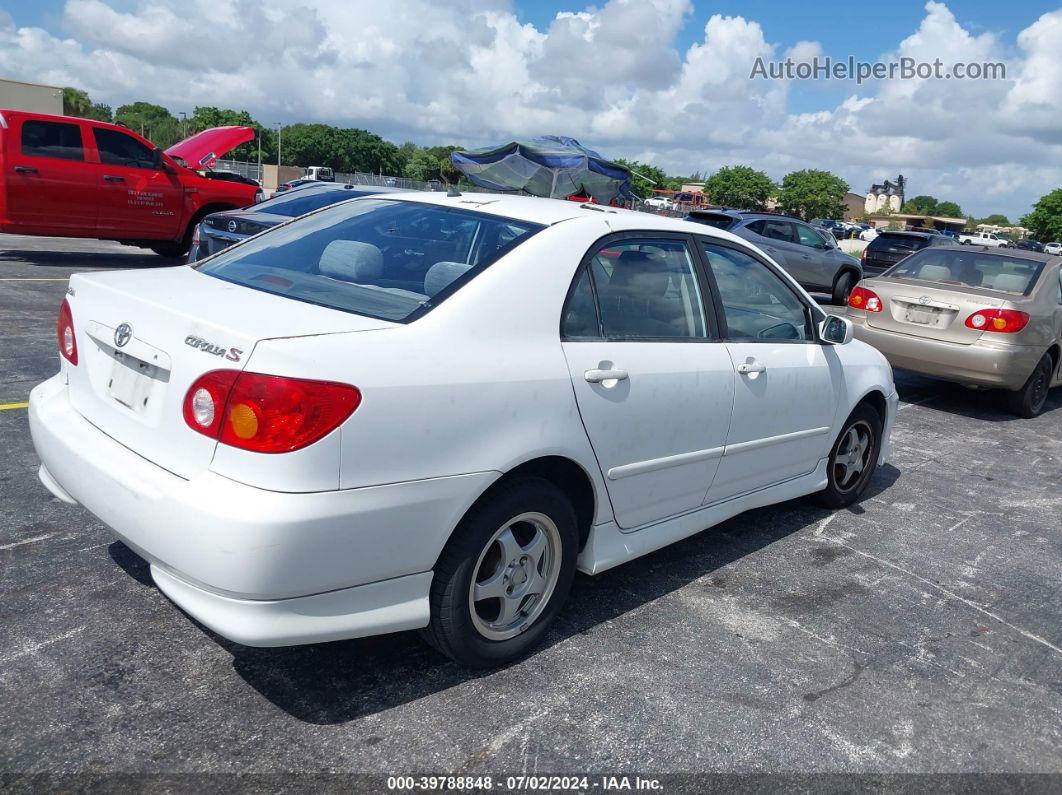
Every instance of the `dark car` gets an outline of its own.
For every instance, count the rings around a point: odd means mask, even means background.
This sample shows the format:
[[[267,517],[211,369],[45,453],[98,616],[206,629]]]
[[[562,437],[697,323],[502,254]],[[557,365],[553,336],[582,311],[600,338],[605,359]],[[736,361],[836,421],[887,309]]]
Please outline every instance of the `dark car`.
[[[206,216],[198,226],[187,261],[194,262],[216,253],[248,237],[312,211],[349,199],[390,192],[402,192],[392,188],[369,186],[359,186],[313,181],[315,183],[280,195],[248,208],[218,212]]]
[[[273,196],[280,193],[286,192],[292,189],[306,185],[314,184],[320,182],[317,180],[306,178],[297,178],[280,184],[273,193]]]
[[[1037,252],[1040,253],[1044,253],[1044,244],[1039,241],[1033,240],[1019,240],[1011,244],[1014,248]]]
[[[926,231],[884,231],[871,241],[862,252],[862,263],[864,275],[868,277],[880,274],[907,256],[930,246],[956,246],[955,239],[934,232]]]
[[[687,215],[687,220],[726,230],[750,242],[762,249],[806,289],[813,292],[828,292],[836,305],[846,305],[850,291],[863,276],[858,261],[841,251],[829,231],[816,228],[798,218],[778,214],[732,210],[696,210]]]

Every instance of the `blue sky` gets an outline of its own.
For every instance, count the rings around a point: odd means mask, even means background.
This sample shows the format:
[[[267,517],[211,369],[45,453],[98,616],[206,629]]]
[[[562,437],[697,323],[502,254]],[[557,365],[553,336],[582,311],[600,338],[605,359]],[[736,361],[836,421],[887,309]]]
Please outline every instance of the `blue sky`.
[[[80,87],[112,107],[140,99],[159,103],[178,113],[202,104],[243,109],[266,121],[315,121],[369,129],[392,141],[477,146],[539,134],[572,135],[608,155],[653,163],[673,174],[710,173],[725,165],[750,164],[777,179],[798,168],[822,168],[839,174],[857,191],[903,172],[913,192],[956,201],[969,213],[982,216],[999,211],[1016,218],[1062,180],[1062,0],[882,0],[878,2],[826,0],[812,5],[761,0],[600,0],[593,6],[567,0],[190,0],[4,0],[0,13],[0,77]],[[756,57],[779,57],[799,42],[813,42],[824,56],[871,61],[899,52],[923,60],[1005,61],[1008,79],[987,81],[775,82],[748,79]],[[557,21],[560,11],[581,15]]]

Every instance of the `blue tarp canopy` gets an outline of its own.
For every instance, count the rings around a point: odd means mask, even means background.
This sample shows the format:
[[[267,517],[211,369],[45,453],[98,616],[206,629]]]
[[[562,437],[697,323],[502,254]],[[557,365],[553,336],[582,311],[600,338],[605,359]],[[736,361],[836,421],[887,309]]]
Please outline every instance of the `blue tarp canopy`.
[[[535,196],[563,198],[573,195],[593,197],[595,201],[603,204],[617,198],[628,198],[631,194],[629,169],[605,159],[596,152],[583,146],[572,138],[560,136],[542,136],[530,139],[513,141],[499,146],[452,152],[452,164],[475,184],[489,189],[503,191],[524,191]]]

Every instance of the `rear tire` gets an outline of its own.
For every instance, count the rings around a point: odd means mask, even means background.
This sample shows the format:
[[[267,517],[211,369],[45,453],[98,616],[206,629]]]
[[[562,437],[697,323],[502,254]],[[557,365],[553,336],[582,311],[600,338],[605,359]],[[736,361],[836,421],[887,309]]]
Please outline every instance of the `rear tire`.
[[[833,509],[848,507],[859,500],[873,476],[881,448],[882,420],[874,409],[866,404],[860,404],[851,414],[845,422],[831,450],[827,469],[828,481],[826,488],[815,495],[816,501],[822,506]]]
[[[1047,400],[1054,362],[1050,354],[1045,354],[1038,363],[1029,378],[1021,389],[1008,395],[1008,408],[1014,414],[1023,418],[1030,419],[1039,415],[1042,411]]]
[[[470,510],[457,527],[436,564],[430,594],[431,619],[422,634],[426,641],[456,662],[469,667],[484,668],[507,664],[527,654],[542,638],[564,603],[574,578],[578,539],[576,515],[567,496],[551,482],[537,477],[523,477],[501,485]]]
[[[847,305],[849,296],[855,285],[855,280],[851,271],[844,271],[838,277],[834,285],[832,293],[832,304],[840,306]]]

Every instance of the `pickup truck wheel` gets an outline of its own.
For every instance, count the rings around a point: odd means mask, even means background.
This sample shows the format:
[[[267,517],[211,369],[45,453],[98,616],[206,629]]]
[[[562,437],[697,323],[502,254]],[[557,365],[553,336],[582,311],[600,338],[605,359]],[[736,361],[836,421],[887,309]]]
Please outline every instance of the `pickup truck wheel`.
[[[1045,354],[1039,362],[1023,387],[1017,391],[1009,394],[1008,407],[1013,414],[1023,418],[1030,419],[1039,415],[1042,411],[1047,399],[1054,363],[1050,354]]]
[[[507,664],[526,654],[541,640],[567,597],[574,576],[578,534],[575,513],[568,498],[557,486],[539,477],[524,477],[502,485],[466,513],[437,561],[429,596],[431,619],[422,635],[432,646],[462,665],[480,668]]]
[[[834,305],[841,306],[847,305],[849,297],[854,286],[855,281],[851,271],[843,271],[838,277],[834,285],[832,293],[832,302]]]
[[[150,246],[150,250],[161,257],[168,258],[181,258],[187,254],[190,246],[184,247],[183,242],[167,242],[154,244]]]

